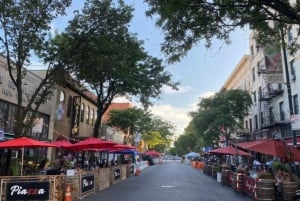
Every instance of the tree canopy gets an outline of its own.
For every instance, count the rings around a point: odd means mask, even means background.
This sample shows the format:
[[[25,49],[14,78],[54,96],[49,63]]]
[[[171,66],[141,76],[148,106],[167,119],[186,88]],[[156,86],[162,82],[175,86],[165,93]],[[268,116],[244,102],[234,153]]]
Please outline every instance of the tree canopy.
[[[57,79],[61,73],[56,73],[62,69],[50,62],[49,63],[44,78],[40,80],[40,83],[35,86],[35,90],[26,95],[24,92],[24,81],[27,77],[26,73],[26,69],[31,63],[33,54],[40,56],[43,56],[42,52],[46,51],[47,49],[49,39],[48,34],[50,31],[50,24],[53,19],[65,13],[65,9],[70,5],[71,0],[51,0],[47,1],[1,1],[0,10],[0,54],[5,57],[9,73],[10,78],[15,86],[17,91],[17,107],[15,112],[14,127],[16,128],[15,133],[16,137],[20,135],[27,135],[30,128],[31,128],[39,107],[52,95],[52,91]]]
[[[299,30],[300,20],[300,2],[296,1],[280,0],[276,1],[264,0],[238,1],[234,0],[207,0],[203,1],[191,0],[166,0],[162,1],[144,0],[150,7],[146,13],[147,16],[156,17],[156,25],[164,30],[164,41],[162,45],[162,51],[166,53],[171,63],[178,61],[187,54],[190,49],[201,40],[206,41],[206,45],[209,47],[214,39],[218,39],[223,40],[228,43],[230,42],[230,33],[234,31],[237,27],[242,28],[249,25],[252,29],[256,30],[257,36],[261,43],[268,42],[272,39],[279,37],[279,33],[278,26],[270,26],[271,21],[288,28],[289,25],[293,25]],[[297,44],[296,42],[300,32],[297,35],[289,45],[291,50]]]
[[[243,121],[244,117],[248,114],[249,109],[252,104],[252,100],[250,95],[247,91],[241,90],[230,90],[226,91],[218,92],[215,96],[208,98],[202,99],[198,106],[199,106],[198,111],[191,113],[193,123],[198,129],[202,139],[206,142],[207,145],[216,145],[218,142],[221,134],[224,135],[227,145],[229,140],[232,133],[237,131],[239,128],[243,128]]]
[[[130,33],[128,28],[132,17],[132,7],[126,5],[122,0],[118,1],[107,0],[101,1],[87,0],[81,12],[77,11],[73,20],[70,21],[65,33],[61,34],[57,43],[61,58],[64,64],[73,68],[73,75],[79,80],[87,84],[97,95],[97,117],[94,128],[94,136],[98,137],[102,116],[108,108],[109,105],[115,97],[125,95],[131,97],[137,97],[144,107],[151,105],[151,99],[159,97],[163,86],[167,85],[176,90],[178,83],[172,82],[170,73],[166,72],[161,60],[151,56],[143,49],[143,41],[138,40],[135,34]]]
[[[173,126],[169,123],[160,119],[160,118],[154,116],[148,112],[138,108],[130,108],[126,110],[114,110],[110,111],[110,117],[108,125],[114,127],[121,129],[121,130],[128,135],[124,135],[124,143],[126,144],[133,141],[129,141],[134,139],[137,134],[140,134],[143,141],[147,144],[148,148],[154,149],[158,151],[162,152],[170,146],[171,141]]]

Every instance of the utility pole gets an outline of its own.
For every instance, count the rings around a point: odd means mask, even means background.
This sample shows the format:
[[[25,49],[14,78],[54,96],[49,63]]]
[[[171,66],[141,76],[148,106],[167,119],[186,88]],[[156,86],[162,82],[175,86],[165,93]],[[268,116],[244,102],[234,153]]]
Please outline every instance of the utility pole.
[[[283,26],[279,24],[280,28],[281,42],[283,54],[284,66],[286,79],[286,83],[288,96],[288,100],[290,115],[290,121],[291,119],[291,118],[294,114],[293,110],[293,106],[291,90],[290,80],[289,73],[287,58],[286,47]],[[296,141],[296,131],[292,129],[292,122],[290,122],[290,126],[292,134],[292,142],[293,146],[296,146],[297,142]]]

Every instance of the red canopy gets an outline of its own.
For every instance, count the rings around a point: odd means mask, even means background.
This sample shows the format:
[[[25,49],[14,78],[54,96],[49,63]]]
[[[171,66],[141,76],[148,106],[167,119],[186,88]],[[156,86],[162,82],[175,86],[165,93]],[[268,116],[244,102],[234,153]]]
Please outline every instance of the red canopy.
[[[22,159],[21,164],[23,168],[24,155],[24,148],[44,147],[57,147],[56,145],[49,143],[41,141],[36,140],[31,138],[23,137],[19,137],[21,138],[17,138],[2,142],[0,142],[0,148],[22,148]],[[22,167],[21,169],[21,175],[22,177],[23,169]]]
[[[245,149],[246,149],[253,146],[261,143],[266,141],[268,140],[258,140],[254,141],[251,141],[236,143],[235,146]]]
[[[67,148],[73,144],[66,140],[56,140],[58,141],[54,141],[50,143],[53,144],[60,148]]]
[[[112,148],[112,149],[117,150],[123,149],[126,150],[131,149],[135,150],[137,148],[135,147],[130,145],[120,144],[115,144],[117,145],[113,145]]]
[[[209,153],[219,154],[228,155],[235,155],[246,156],[250,156],[252,155],[244,151],[238,149],[231,146],[228,147],[224,147],[212,150],[209,151]]]
[[[144,155],[152,156],[156,156],[157,157],[161,155],[160,153],[154,150],[151,150],[146,152],[145,151]]]
[[[31,138],[23,137],[19,137],[21,138],[17,138],[2,142],[0,142],[0,148],[25,148],[42,147],[57,147],[56,145],[49,143],[37,140]]]
[[[295,161],[300,161],[300,150],[292,146],[287,145],[284,141],[280,140],[272,139],[268,140],[266,140],[258,141],[253,145],[246,148],[248,150],[265,154],[279,157]]]
[[[94,150],[106,148],[112,147],[112,146],[117,144],[117,143],[110,141],[108,141],[102,140],[98,138],[90,137],[91,138],[86,138],[86,139],[72,145],[68,147],[68,149],[75,150]]]

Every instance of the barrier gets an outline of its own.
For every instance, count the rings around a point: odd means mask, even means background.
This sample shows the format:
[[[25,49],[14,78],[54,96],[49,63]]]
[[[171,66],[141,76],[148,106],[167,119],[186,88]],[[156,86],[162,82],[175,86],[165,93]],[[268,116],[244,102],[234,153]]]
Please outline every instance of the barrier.
[[[234,190],[238,192],[242,192],[243,190],[243,181],[244,173],[234,173],[233,182],[233,186]]]
[[[295,193],[298,188],[297,187],[297,183],[295,182],[282,182],[282,197],[284,201],[292,201],[295,196]]]
[[[255,197],[254,196],[255,187],[256,179],[249,176],[244,175],[243,178],[243,192],[249,196],[251,197]]]
[[[271,201],[275,200],[275,195],[274,184],[273,180],[269,179],[259,179],[258,181],[257,179],[255,190],[255,201]]]
[[[228,180],[229,170],[223,170],[222,173],[221,180],[221,184],[224,185],[229,185]]]
[[[40,175],[38,176],[1,176],[0,199],[0,201],[13,200],[24,200],[22,201],[31,200],[63,200],[64,194],[63,196],[63,191],[65,184],[64,176],[59,175],[53,176]],[[24,189],[33,188],[40,189],[42,193],[38,194],[39,195],[33,194],[20,194],[12,193],[10,187],[17,185]]]
[[[68,183],[66,185],[66,190],[64,198],[64,201],[72,201],[71,189],[71,185],[72,184]]]

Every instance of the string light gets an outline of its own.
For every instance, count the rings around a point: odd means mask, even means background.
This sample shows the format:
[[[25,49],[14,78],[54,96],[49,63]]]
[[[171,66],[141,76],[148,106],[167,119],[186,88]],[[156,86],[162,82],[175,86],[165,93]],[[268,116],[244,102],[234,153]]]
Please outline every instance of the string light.
[[[70,137],[66,135],[65,135],[62,133],[58,131],[54,130],[54,133],[58,135],[62,136],[66,139],[71,140],[69,141],[74,141],[79,142],[79,140],[75,138]]]

